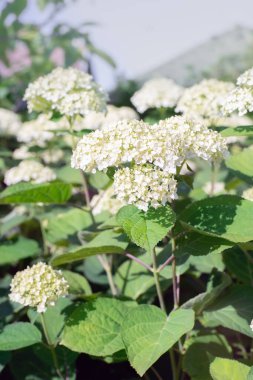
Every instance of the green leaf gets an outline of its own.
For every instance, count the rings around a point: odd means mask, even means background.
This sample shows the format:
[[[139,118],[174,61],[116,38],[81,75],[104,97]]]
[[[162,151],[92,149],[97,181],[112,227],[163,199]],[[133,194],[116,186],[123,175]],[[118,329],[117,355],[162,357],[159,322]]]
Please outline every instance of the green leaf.
[[[50,340],[53,344],[57,343],[58,338],[62,331],[65,323],[66,315],[66,311],[72,304],[70,300],[66,298],[60,298],[54,306],[48,307],[44,315],[45,323],[47,327],[47,332]],[[42,329],[41,322],[41,315],[34,310],[29,308],[28,315],[31,323],[38,323]]]
[[[71,196],[71,185],[66,183],[60,182],[53,182],[49,183],[36,184],[26,183],[20,183],[9,187],[4,190],[0,195],[0,204],[8,204],[12,203],[16,204],[23,203],[35,203],[39,202],[48,203],[65,203]]]
[[[67,281],[69,285],[69,292],[70,294],[79,295],[88,295],[92,294],[92,291],[90,286],[88,282],[85,277],[81,276],[80,274],[65,270],[63,271],[62,272],[64,277]]]
[[[210,363],[212,362],[217,355],[228,358],[231,357],[231,349],[224,336],[219,334],[210,335],[198,336],[191,338],[186,342],[188,347],[186,353],[183,358],[183,370],[189,374],[191,380],[212,380],[209,370]]]
[[[0,351],[7,351],[19,349],[25,347],[30,346],[36,343],[41,342],[42,337],[40,331],[33,325],[29,323],[25,322],[19,322],[8,325],[6,325],[3,329],[0,334]]]
[[[234,360],[221,358],[218,357],[211,363],[210,368],[210,373],[212,377],[213,380],[247,380],[247,376],[249,372],[250,368],[250,367],[246,366],[246,365]]]
[[[210,278],[209,283],[208,283],[206,292],[202,293],[187,301],[181,306],[181,308],[192,309],[195,311],[196,315],[197,315],[201,314],[203,310],[215,300],[231,283],[231,279],[230,278],[227,274],[218,272]]]
[[[211,273],[215,267],[218,271],[223,271],[225,267],[224,263],[223,262],[223,258],[221,254],[214,252],[212,252],[204,256],[190,256],[189,261],[190,264],[193,269],[201,273]]]
[[[247,380],[253,380],[253,368],[252,366],[247,376]]]
[[[90,214],[88,211],[74,208],[70,209],[55,211],[47,215],[41,217],[42,221],[41,222],[45,231],[46,236],[47,240],[53,243],[66,239],[66,240],[73,234],[78,232],[91,226],[92,222]]]
[[[82,260],[88,257],[100,254],[119,254],[124,252],[127,247],[129,242],[127,240],[124,235],[115,232],[110,230],[100,232],[93,240],[92,240],[85,245],[78,249],[74,251],[54,257],[51,261],[51,264],[55,266],[62,265],[64,264]]]
[[[195,232],[191,232],[184,234],[181,238],[177,239],[177,246],[175,252],[175,256],[178,256],[187,254],[197,256],[201,256],[206,255],[212,253],[220,253],[234,245],[227,240],[217,237],[203,235],[199,233]]]
[[[112,181],[111,180],[107,175],[106,173],[97,171],[96,173],[92,174],[89,175],[89,181],[90,185],[96,189],[102,190],[107,188]]]
[[[241,198],[233,195],[221,195],[218,196],[198,201],[193,203],[182,212],[179,217],[180,222],[187,228],[198,231],[204,234],[221,237],[235,243],[242,242],[247,242],[253,239],[253,202]]]
[[[129,309],[128,303],[114,299],[106,298],[97,298],[97,299],[87,302],[78,306],[74,312],[70,315],[65,327],[61,344],[76,352],[81,352],[96,356],[109,356],[125,348],[124,347],[120,333],[123,321]]]
[[[28,239],[21,237],[15,242],[10,242],[0,243],[0,265],[9,264],[14,263],[22,259],[35,256],[39,251],[39,247],[37,242],[34,240]]]
[[[168,317],[166,315],[162,310],[154,306],[146,305],[142,305],[129,311],[127,315],[125,315],[122,327],[122,336],[130,363],[140,376],[141,376],[166,352],[180,339],[180,337],[192,329],[194,324],[194,312],[191,310],[187,310],[179,309],[170,313]]]
[[[128,205],[120,209],[117,215],[117,220],[131,240],[137,245],[149,251],[150,251],[156,246],[158,242],[162,240],[171,228],[173,227],[175,219],[175,215],[173,211],[170,206],[162,207],[156,208],[158,209],[151,208],[145,213],[136,207],[132,205]]]
[[[223,253],[224,262],[227,269],[232,275],[236,276],[236,278],[246,284],[251,285],[253,281],[253,265],[252,263],[239,247],[232,247],[234,248],[230,249]],[[251,255],[250,252],[249,255]]]
[[[83,184],[83,180],[82,175],[80,171],[72,168],[68,166],[64,166],[64,167],[55,170],[57,177],[59,180],[67,183],[74,184],[82,185]]]
[[[253,126],[248,126],[244,125],[246,126],[240,126],[236,127],[226,128],[222,129],[220,133],[223,137],[238,136],[249,136],[247,137],[253,136]]]
[[[204,325],[210,327],[218,326],[222,326],[241,333],[253,338],[253,333],[250,327],[251,322],[253,314],[253,296],[252,287],[243,285],[237,285],[232,287],[208,307],[203,311],[203,317],[201,320]]]
[[[239,153],[232,155],[231,155],[226,159],[225,163],[228,168],[233,170],[234,171],[238,174],[242,174],[248,177],[253,178],[253,168],[252,164],[253,158],[253,150],[250,148],[246,149],[245,149]]]

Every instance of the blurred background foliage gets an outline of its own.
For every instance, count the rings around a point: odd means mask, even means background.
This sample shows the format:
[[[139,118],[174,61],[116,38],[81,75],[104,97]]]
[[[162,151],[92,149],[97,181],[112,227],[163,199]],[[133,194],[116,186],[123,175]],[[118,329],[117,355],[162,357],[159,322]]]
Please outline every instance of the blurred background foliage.
[[[29,5],[29,0],[4,0],[0,5],[0,100],[1,106],[22,113],[26,107],[22,99],[27,84],[39,76],[47,73],[57,66],[66,66],[74,65],[79,68],[92,73],[92,56],[95,55],[107,62],[110,66],[115,67],[115,63],[111,57],[105,52],[94,45],[90,37],[90,29],[97,26],[92,22],[86,22],[76,26],[75,28],[65,23],[57,22],[56,18],[63,9],[76,0],[35,0],[40,11],[47,14],[46,18],[42,17],[41,23],[28,23],[23,21],[22,16]],[[48,30],[48,28],[49,25],[54,25]]]

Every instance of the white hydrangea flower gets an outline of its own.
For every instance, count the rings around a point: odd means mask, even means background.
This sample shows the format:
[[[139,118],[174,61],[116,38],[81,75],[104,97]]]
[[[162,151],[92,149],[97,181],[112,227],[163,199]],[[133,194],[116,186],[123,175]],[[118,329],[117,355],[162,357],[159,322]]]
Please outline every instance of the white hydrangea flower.
[[[72,167],[81,169],[88,172],[92,172],[101,171],[113,166],[117,167],[125,163],[132,162],[139,164],[144,164],[151,163],[161,169],[170,173],[176,173],[177,166],[181,166],[183,162],[196,156],[209,161],[221,161],[227,154],[227,147],[225,141],[220,134],[194,122],[188,120],[181,116],[177,116],[159,122],[159,124],[149,125],[141,121],[132,120],[130,121],[122,121],[108,125],[101,129],[84,136],[78,143],[76,149],[74,150],[71,162]]]
[[[242,197],[248,200],[253,201],[253,187],[252,187],[248,189],[244,191],[243,190]]]
[[[68,293],[68,284],[60,271],[53,270],[53,268],[45,263],[40,262],[22,271],[16,273],[11,283],[11,291],[9,296],[12,301],[22,304],[22,305],[36,308],[38,313],[42,313],[45,312],[48,306],[53,306],[58,299],[67,295]]]
[[[176,107],[176,112],[181,112],[187,117],[201,117],[208,120],[209,125],[216,123],[216,119],[222,116],[222,108],[224,101],[224,99],[230,91],[234,89],[234,84],[229,82],[225,82],[214,79],[209,79],[207,80],[203,80],[199,83],[185,90]]]
[[[239,86],[252,87],[253,85],[253,68],[247,70],[242,74],[238,77],[237,81],[237,85]]]
[[[107,211],[111,213],[109,214],[116,215],[119,210],[122,207],[127,204],[125,202],[116,198],[115,197],[114,190],[113,186],[110,186],[109,188],[103,191],[100,191],[99,194],[93,196],[91,203],[92,210],[94,215],[97,215],[104,211]]]
[[[55,122],[51,121],[48,115],[40,114],[37,119],[25,122],[17,132],[17,140],[20,142],[25,143],[29,145],[36,145],[42,147],[44,147],[48,141],[50,141],[55,137],[55,133],[51,132],[59,129],[59,125]]]
[[[89,129],[97,129],[107,125],[113,123],[123,120],[134,120],[134,119],[138,120],[139,118],[138,114],[130,107],[117,107],[112,105],[108,105],[106,114],[102,113],[98,113],[92,112],[82,119],[82,123],[78,123],[78,121],[74,123],[74,130]]]
[[[49,150],[44,150],[44,151],[40,153],[40,158],[47,164],[53,164],[58,162],[64,158],[64,151],[60,149],[55,149],[51,150],[47,149]]]
[[[172,175],[165,172],[150,165],[147,166],[137,165],[131,168],[126,167],[118,170],[114,176],[114,191],[118,199],[129,204],[133,204],[140,209],[146,212],[150,206],[156,208],[172,200],[177,198],[176,190],[177,188],[177,182]]]
[[[56,179],[55,173],[48,167],[44,166],[38,162],[33,160],[20,161],[19,165],[8,170],[5,174],[4,181],[7,186],[9,186],[20,182],[24,182],[41,183],[52,181]]]
[[[18,160],[25,160],[34,157],[34,153],[29,151],[29,147],[25,145],[23,145],[18,148],[14,150],[12,155],[13,159]]]
[[[9,110],[2,108],[0,108],[0,132],[1,134],[14,135],[17,133],[21,126],[21,122],[19,116],[13,112]]]
[[[58,112],[62,115],[70,116],[79,115],[86,116],[90,111],[100,112],[104,112],[106,108],[107,95],[98,84],[94,82],[92,76],[77,69],[71,67],[67,69],[59,67],[47,75],[40,77],[34,82],[29,85],[25,93],[24,99],[27,101],[29,112],[34,111],[48,113],[52,111]]]
[[[253,86],[252,89],[248,87],[237,87],[226,97],[223,109],[224,114],[229,114],[235,111],[238,111],[239,115],[243,115],[249,112],[253,112]]]
[[[184,90],[181,86],[177,85],[173,80],[166,78],[156,78],[150,80],[145,83],[141,89],[134,93],[131,99],[132,103],[138,111],[139,113],[143,113],[150,108],[158,108],[163,107],[170,108],[174,108],[179,98],[182,94]]]

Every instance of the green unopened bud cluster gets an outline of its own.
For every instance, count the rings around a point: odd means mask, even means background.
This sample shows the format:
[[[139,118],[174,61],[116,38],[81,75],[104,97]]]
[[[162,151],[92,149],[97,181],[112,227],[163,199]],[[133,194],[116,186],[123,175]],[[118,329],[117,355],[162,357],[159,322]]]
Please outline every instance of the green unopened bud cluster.
[[[67,295],[68,291],[68,284],[60,271],[53,270],[53,267],[41,262],[21,271],[16,273],[11,283],[11,292],[9,296],[12,301],[17,302],[25,306],[35,307],[39,313],[45,312],[48,306],[53,306],[60,297]]]

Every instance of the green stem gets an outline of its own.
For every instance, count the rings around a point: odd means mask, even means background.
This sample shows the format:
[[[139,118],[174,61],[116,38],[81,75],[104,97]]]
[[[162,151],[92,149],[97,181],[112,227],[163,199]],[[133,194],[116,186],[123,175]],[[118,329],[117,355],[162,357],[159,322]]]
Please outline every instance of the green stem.
[[[118,292],[116,287],[114,283],[111,267],[111,266],[106,256],[107,255],[97,255],[97,257],[102,266],[106,273],[107,277],[111,292],[113,296],[117,296]]]
[[[157,294],[159,301],[161,309],[166,313],[166,309],[165,305],[161,288],[159,278],[159,274],[157,266],[155,248],[154,248],[151,253],[152,257],[153,267],[153,275],[155,283]]]
[[[169,351],[171,365],[173,380],[178,380],[178,377],[175,358],[174,352],[172,347]]]
[[[215,191],[215,184],[217,181],[218,170],[219,168],[217,164],[216,166],[213,162],[212,164],[211,175],[211,183],[210,196],[213,196]]]
[[[41,321],[45,337],[48,345],[51,352],[52,358],[55,368],[56,371],[60,379],[64,379],[64,377],[61,372],[59,366],[58,359],[56,353],[55,347],[50,338],[48,332],[44,315],[44,313],[41,313]]]

